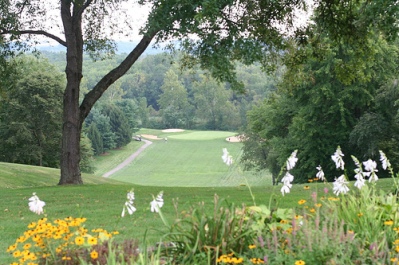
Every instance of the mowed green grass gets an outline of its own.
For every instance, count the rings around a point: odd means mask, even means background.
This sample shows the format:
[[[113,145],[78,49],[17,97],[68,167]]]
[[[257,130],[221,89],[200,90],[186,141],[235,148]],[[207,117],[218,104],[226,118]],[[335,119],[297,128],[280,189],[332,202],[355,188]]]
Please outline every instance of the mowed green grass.
[[[222,149],[226,147],[235,162],[238,161],[241,153],[242,143],[227,142],[226,138],[234,136],[235,132],[207,131],[187,131],[175,133],[165,133],[161,131],[151,130],[141,130],[139,134],[148,134],[156,136],[162,140],[149,140],[153,142],[146,150],[129,165],[111,176],[112,179],[128,182],[141,185],[158,186],[205,187],[237,186],[248,183],[253,186],[266,185],[271,185],[271,175],[267,172],[243,172],[240,166],[235,165],[230,167],[223,163],[222,158]],[[163,140],[167,137],[167,141]]]

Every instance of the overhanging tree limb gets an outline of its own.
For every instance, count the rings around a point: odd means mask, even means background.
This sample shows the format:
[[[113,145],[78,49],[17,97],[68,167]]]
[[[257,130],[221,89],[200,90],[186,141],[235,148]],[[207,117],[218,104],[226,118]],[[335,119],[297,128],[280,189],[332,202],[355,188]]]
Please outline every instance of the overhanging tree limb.
[[[0,32],[0,35],[11,34],[17,34],[22,35],[26,34],[33,35],[42,35],[47,37],[58,42],[60,44],[66,47],[67,46],[65,41],[55,35],[43,30],[19,30],[15,31],[11,30],[7,30],[3,28]]]

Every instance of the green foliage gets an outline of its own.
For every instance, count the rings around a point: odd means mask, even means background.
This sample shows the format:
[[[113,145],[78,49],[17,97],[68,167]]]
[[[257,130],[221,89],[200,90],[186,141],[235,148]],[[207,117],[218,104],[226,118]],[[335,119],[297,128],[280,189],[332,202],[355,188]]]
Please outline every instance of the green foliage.
[[[190,118],[188,114],[190,113],[189,109],[189,105],[187,91],[179,80],[177,74],[171,68],[165,75],[164,82],[161,87],[162,93],[159,98],[158,103],[160,107],[160,111],[163,118],[164,128],[186,128]]]
[[[27,57],[22,57],[15,62],[18,66],[12,85],[7,87],[4,91],[7,95],[2,100],[0,107],[0,137],[3,139],[0,144],[0,156],[2,161],[9,162],[55,167],[59,166],[59,143],[61,138],[62,92],[64,84],[62,75],[51,65],[46,60]]]
[[[318,37],[313,44],[313,39],[309,40],[309,45],[301,48],[286,57],[288,63],[287,71],[276,95],[249,113],[248,136],[254,139],[247,138],[244,149],[244,158],[247,163],[269,168],[273,172],[280,167],[293,149],[299,149],[300,168],[294,171],[298,181],[306,181],[315,173],[315,165],[321,165],[325,171],[329,181],[333,180],[337,173],[333,165],[330,161],[330,156],[337,145],[343,146],[345,153],[352,153],[356,156],[375,159],[379,149],[392,147],[396,142],[397,134],[396,129],[397,123],[387,109],[398,99],[395,93],[387,93],[387,86],[395,77],[398,54],[396,45],[390,44],[377,36],[368,42],[369,51],[365,58],[349,45],[334,46],[328,38]],[[263,154],[262,158],[255,157],[259,152]],[[396,155],[392,155],[393,161],[397,164]],[[387,149],[388,156],[395,150]],[[257,152],[250,150],[252,147],[257,148]],[[349,158],[345,158],[347,162],[351,162]],[[345,68],[350,67],[350,71]]]
[[[89,140],[90,139],[94,154],[95,155],[97,156],[103,153],[104,153],[103,140],[99,131],[95,123],[91,123],[89,126],[87,132]]]
[[[114,133],[115,137],[115,142],[116,148],[119,148],[126,145],[131,142],[132,133],[132,129],[129,124],[128,120],[124,114],[116,105],[111,104],[107,104],[103,106],[102,107],[102,113],[103,113],[109,118],[110,128],[113,133]]]
[[[207,214],[202,203],[177,217],[176,221],[170,226],[170,230],[163,238],[169,242],[173,242],[173,246],[165,249],[164,254],[170,260],[172,264],[209,264],[214,263],[218,256],[222,253],[226,253],[232,251],[236,253],[240,253],[253,241],[253,234],[250,228],[250,223],[244,213],[246,207],[238,208],[233,204],[229,204],[224,201],[219,199],[215,194],[213,214]],[[177,204],[175,206],[177,211]]]

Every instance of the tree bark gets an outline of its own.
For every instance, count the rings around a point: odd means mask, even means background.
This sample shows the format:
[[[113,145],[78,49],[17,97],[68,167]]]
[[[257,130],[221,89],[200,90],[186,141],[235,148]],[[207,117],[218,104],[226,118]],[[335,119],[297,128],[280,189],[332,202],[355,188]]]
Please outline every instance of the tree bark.
[[[63,0],[61,3],[61,15],[65,33],[66,45],[67,49],[66,56],[66,70],[65,68],[67,83],[63,100],[63,115],[62,136],[61,159],[60,163],[61,175],[59,185],[68,184],[83,184],[79,165],[80,161],[80,136],[82,127],[82,123],[79,118],[79,96],[80,84],[82,77],[83,51],[83,47],[82,20],[81,21],[82,10],[78,7],[74,5],[71,14],[71,1]]]

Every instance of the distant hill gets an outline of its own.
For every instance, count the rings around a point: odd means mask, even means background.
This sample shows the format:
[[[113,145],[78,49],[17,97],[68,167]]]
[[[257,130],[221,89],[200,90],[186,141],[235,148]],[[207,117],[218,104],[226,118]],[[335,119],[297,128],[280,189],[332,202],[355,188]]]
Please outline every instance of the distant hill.
[[[127,42],[119,41],[121,42],[116,42],[117,46],[117,49],[116,53],[119,54],[126,53],[130,53],[132,50],[137,44],[137,42]],[[49,45],[41,45],[36,48],[40,51],[56,52],[65,52],[66,48],[63,46],[59,44],[55,45],[47,44]],[[163,52],[162,48],[155,48],[151,46],[147,48],[147,50],[143,53],[147,55],[155,54]]]

